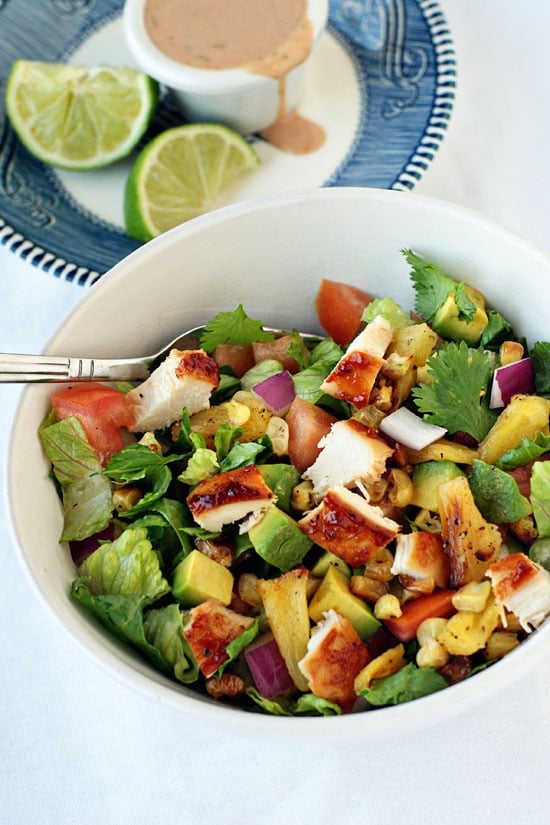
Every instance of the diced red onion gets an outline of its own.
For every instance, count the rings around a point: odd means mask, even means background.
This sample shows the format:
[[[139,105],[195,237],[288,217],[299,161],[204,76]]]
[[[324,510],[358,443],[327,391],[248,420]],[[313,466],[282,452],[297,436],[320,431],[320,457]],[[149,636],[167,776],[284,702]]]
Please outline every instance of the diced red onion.
[[[490,400],[490,408],[494,409],[506,406],[514,394],[531,394],[535,392],[534,377],[531,359],[528,357],[497,368],[494,372]]]
[[[443,437],[448,432],[445,428],[425,422],[406,407],[401,407],[384,418],[379,427],[380,431],[390,438],[411,449],[420,450]]]
[[[274,415],[284,415],[288,410],[295,396],[295,391],[292,376],[288,370],[284,370],[261,381],[252,387],[252,392],[260,398]]]
[[[74,540],[69,542],[69,545],[72,559],[76,566],[80,566],[85,559],[99,547],[101,541],[110,541],[114,539],[115,531],[112,523],[102,531],[82,540]]]
[[[279,695],[292,688],[294,684],[275,640],[271,634],[266,634],[256,640],[245,649],[245,658],[260,694],[269,699]]]

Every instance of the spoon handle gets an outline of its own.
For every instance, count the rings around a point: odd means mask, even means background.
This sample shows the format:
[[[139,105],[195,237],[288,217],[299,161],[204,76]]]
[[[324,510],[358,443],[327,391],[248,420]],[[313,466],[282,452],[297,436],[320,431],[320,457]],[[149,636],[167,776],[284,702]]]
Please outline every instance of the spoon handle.
[[[114,381],[130,381],[144,379],[149,375],[148,359],[137,358],[131,359],[96,359],[59,356],[16,354],[0,354],[0,383],[59,382]]]

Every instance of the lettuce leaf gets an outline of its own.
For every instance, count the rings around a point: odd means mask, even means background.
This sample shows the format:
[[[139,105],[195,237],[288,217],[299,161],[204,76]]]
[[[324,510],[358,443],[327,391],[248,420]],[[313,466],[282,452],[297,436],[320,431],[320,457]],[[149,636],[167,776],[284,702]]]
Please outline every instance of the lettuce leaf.
[[[168,466],[169,463],[182,460],[182,455],[172,454],[163,457],[142,444],[134,444],[127,447],[112,457],[103,472],[112,481],[121,484],[138,483],[144,490],[144,494],[137,504],[125,512],[125,517],[130,517],[147,511],[153,502],[158,501],[167,492],[172,480],[172,474]]]
[[[388,321],[393,329],[409,326],[412,323],[410,315],[405,312],[400,305],[395,302],[392,298],[387,297],[385,298],[375,298],[366,306],[363,312],[362,320],[368,323],[372,322],[379,314]]]
[[[536,342],[529,353],[532,362],[534,373],[535,386],[537,394],[550,399],[550,342]]]
[[[444,677],[433,668],[419,668],[412,662],[393,674],[379,679],[374,679],[370,687],[361,689],[359,692],[369,704],[379,707],[407,702],[446,688],[448,684]]]
[[[530,487],[530,496],[539,539],[550,537],[550,461],[536,461],[532,468]]]
[[[255,688],[251,687],[246,689],[246,695],[265,712],[274,715],[282,716],[307,715],[320,715],[324,716],[339,715],[342,713],[340,706],[327,700],[316,696],[310,693],[300,695],[298,699],[293,701],[283,696],[268,699],[263,697]]]
[[[186,684],[196,681],[198,677],[198,667],[190,648],[183,634],[183,627],[184,615],[178,605],[171,604],[165,607],[147,611],[144,622],[144,634],[146,639],[159,653],[163,658],[166,664],[171,668],[176,679]]]
[[[161,573],[158,555],[153,549],[145,528],[127,528],[115,541],[102,543],[95,551],[86,558],[79,568],[79,575],[87,577],[89,589],[96,595],[133,595],[146,597],[153,602],[170,591],[170,586]]]
[[[545,435],[542,431],[536,432],[535,439],[526,438],[522,439],[518,445],[505,453],[494,463],[501,469],[508,470],[516,468],[538,458],[545,453],[550,451],[550,435]]]
[[[113,511],[112,494],[112,486],[109,480],[102,475],[102,467],[97,455],[89,443],[84,430],[78,418],[70,416],[58,422],[48,423],[40,428],[39,435],[47,456],[52,464],[54,476],[59,482],[64,514],[64,524],[61,541],[82,540],[104,529],[109,523]]]
[[[157,668],[184,683],[195,682],[198,676],[198,667],[190,650],[181,632],[183,617],[177,605],[174,604],[162,609],[146,610],[152,601],[148,597],[135,595],[95,595],[89,588],[85,576],[73,581],[71,592],[72,598],[84,606],[108,631],[121,640],[138,648]]]
[[[252,625],[231,641],[226,647],[226,653],[227,657],[222,663],[216,672],[216,676],[220,677],[228,665],[237,658],[243,649],[252,642],[259,632],[259,620],[255,619]]]

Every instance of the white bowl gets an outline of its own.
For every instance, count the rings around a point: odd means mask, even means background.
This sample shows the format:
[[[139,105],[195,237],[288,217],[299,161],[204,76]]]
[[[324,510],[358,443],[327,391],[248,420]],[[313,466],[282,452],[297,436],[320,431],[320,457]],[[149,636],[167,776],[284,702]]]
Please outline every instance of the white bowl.
[[[529,243],[479,215],[453,205],[397,191],[336,188],[274,197],[228,207],[182,225],[149,242],[118,264],[93,287],[51,339],[45,351],[54,354],[121,356],[152,352],[176,334],[242,302],[249,314],[275,326],[317,329],[313,300],[323,276],[358,285],[377,295],[391,295],[404,306],[412,308],[414,299],[407,266],[399,250],[407,246],[442,266],[451,275],[477,286],[531,342],[547,339],[547,320],[540,308],[549,301],[550,259]],[[218,704],[164,677],[101,629],[73,604],[68,593],[76,572],[67,550],[57,542],[62,528],[61,509],[36,432],[48,408],[52,385],[33,385],[24,390],[11,435],[7,483],[13,531],[23,564],[38,593],[68,631],[105,669],[154,700],[223,727],[239,726],[242,731],[304,736],[360,738],[404,732],[410,728],[438,722],[488,696],[491,689],[508,690],[510,681],[533,667],[550,648],[550,622],[494,666],[464,682],[411,703],[359,714],[328,718],[283,718],[252,714]]]
[[[123,23],[126,40],[131,53],[142,70],[172,90],[173,96],[187,118],[192,121],[202,121],[223,123],[245,134],[260,131],[273,123],[277,117],[280,105],[280,87],[276,79],[241,69],[212,70],[187,66],[168,57],[152,42],[144,22],[144,8],[147,0],[126,0],[123,13]],[[295,109],[300,102],[307,63],[307,59],[289,73],[285,82],[285,107],[288,112]],[[328,0],[307,0],[307,14],[312,24],[313,34],[312,53],[326,25],[328,14]]]

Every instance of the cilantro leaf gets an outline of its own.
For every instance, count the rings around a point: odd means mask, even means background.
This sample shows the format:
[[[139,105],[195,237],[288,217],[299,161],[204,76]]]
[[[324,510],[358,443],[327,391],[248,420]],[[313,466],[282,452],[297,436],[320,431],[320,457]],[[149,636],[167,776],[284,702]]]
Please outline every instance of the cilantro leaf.
[[[515,336],[511,324],[498,312],[494,310],[487,310],[488,324],[482,334],[479,344],[481,347],[488,348],[492,350],[498,350],[501,343],[505,340],[515,340]]]
[[[262,323],[249,317],[240,303],[236,309],[228,312],[220,312],[205,325],[205,329],[201,337],[201,345],[208,352],[212,352],[218,345],[226,343],[246,345],[256,342],[273,340],[274,334],[264,331]]]
[[[489,408],[487,391],[492,372],[490,356],[481,349],[470,349],[463,341],[459,343],[450,343],[428,359],[427,365],[429,374],[433,380],[431,384],[421,384],[413,389],[412,393],[418,410],[422,413],[425,421],[445,427],[451,434],[460,431],[468,433],[478,441],[483,439],[497,418],[497,412]]]
[[[410,275],[415,291],[415,311],[423,318],[428,321],[432,320],[438,310],[445,301],[449,293],[457,287],[457,282],[445,274],[434,264],[417,255],[410,250],[401,250],[412,270]]]
[[[475,302],[469,296],[464,283],[460,282],[456,286],[454,293],[455,302],[459,312],[458,316],[459,320],[463,320],[469,323],[473,321],[478,308]]]

